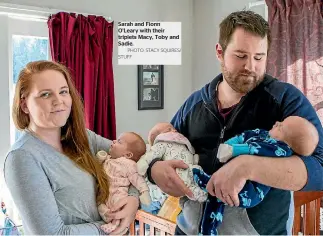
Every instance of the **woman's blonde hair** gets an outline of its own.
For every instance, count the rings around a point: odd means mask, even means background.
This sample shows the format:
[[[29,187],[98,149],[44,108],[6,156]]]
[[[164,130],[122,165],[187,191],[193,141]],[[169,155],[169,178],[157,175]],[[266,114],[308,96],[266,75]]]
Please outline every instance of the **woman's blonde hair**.
[[[52,70],[57,71],[63,74],[65,78],[69,88],[70,95],[72,99],[72,103],[71,112],[66,124],[61,130],[61,140],[64,153],[81,168],[89,173],[97,179],[97,187],[99,191],[97,195],[97,203],[99,204],[104,203],[107,198],[108,200],[109,188],[108,178],[102,167],[92,154],[90,149],[89,142],[85,125],[84,112],[82,100],[75,87],[68,69],[64,65],[50,61],[36,61],[28,63],[24,69],[20,72],[15,90],[12,112],[14,122],[17,129],[22,130],[28,127],[30,122],[29,115],[23,112],[21,108],[21,101],[28,96],[33,75],[48,70]]]

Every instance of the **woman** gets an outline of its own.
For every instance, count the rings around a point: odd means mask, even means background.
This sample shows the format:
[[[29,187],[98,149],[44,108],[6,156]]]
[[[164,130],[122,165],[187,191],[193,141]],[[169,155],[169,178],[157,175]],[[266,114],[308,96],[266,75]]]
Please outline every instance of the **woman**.
[[[31,62],[20,73],[15,93],[13,107],[13,117],[16,127],[23,132],[19,140],[13,145],[6,158],[4,169],[6,183],[21,216],[26,234],[43,234],[50,235],[54,234],[67,235],[86,234],[90,235],[103,234],[100,228],[103,222],[98,213],[97,206],[108,198],[108,183],[107,178],[101,166],[94,156],[97,151],[109,149],[111,141],[104,138],[86,129],[82,103],[72,82],[70,75],[65,67],[57,63],[48,61]],[[107,216],[111,219],[121,219],[121,225],[111,234],[121,234],[126,233],[128,227],[133,220],[139,204],[138,196],[128,196],[125,201],[118,203],[114,212]]]

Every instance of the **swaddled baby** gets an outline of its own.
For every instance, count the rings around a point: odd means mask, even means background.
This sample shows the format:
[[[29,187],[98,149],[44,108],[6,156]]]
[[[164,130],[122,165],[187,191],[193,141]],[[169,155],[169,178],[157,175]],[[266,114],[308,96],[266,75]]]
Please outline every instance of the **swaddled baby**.
[[[195,151],[188,139],[183,135],[176,131],[176,129],[169,123],[158,123],[151,129],[148,136],[148,140],[151,146],[150,150],[139,160],[137,164],[138,168],[138,173],[144,176],[146,173],[150,163],[155,159],[158,158],[162,160],[181,160],[189,166],[187,169],[176,169],[176,171],[179,176],[183,181],[188,188],[192,191],[193,195],[193,199],[189,198],[196,201],[203,202],[207,199],[207,193],[202,190],[193,179],[193,174],[192,169],[194,168],[202,170],[202,169],[198,164],[198,155],[195,154]]]

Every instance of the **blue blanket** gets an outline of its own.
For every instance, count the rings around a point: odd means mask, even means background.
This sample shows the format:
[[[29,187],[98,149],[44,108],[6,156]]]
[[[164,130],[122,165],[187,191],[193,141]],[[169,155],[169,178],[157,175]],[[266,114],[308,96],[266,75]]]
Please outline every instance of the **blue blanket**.
[[[283,142],[274,139],[270,137],[268,131],[259,129],[246,131],[240,135],[234,137],[225,142],[233,147],[233,158],[237,156],[245,154],[262,156],[273,157],[284,157],[291,156],[293,153],[289,146]],[[202,220],[200,232],[201,235],[217,235],[217,227],[223,222],[224,203],[216,197],[209,195],[205,207]],[[270,187],[248,180],[242,190],[238,195],[240,203],[239,207],[246,208],[250,208],[255,206],[261,202],[269,191]],[[198,169],[193,169],[194,180],[202,189],[206,191],[206,185],[211,177],[204,172]]]

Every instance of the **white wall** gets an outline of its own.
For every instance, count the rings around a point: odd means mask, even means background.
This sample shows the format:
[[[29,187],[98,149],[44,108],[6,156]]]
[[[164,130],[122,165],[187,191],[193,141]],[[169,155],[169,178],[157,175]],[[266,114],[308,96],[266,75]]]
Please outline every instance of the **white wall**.
[[[0,2],[38,7],[49,8],[68,11],[81,12],[109,16],[115,21],[114,73],[116,101],[117,134],[126,131],[133,131],[137,132],[146,138],[149,129],[157,122],[170,120],[179,107],[190,93],[192,88],[191,58],[192,42],[193,4],[193,0],[178,0],[174,1],[170,0],[159,1],[145,0],[97,0],[93,1],[85,0],[26,0],[5,0]],[[178,21],[182,22],[182,38],[186,38],[182,42],[182,66],[165,66],[164,73],[165,92],[164,109],[151,111],[138,111],[137,106],[137,66],[117,65],[117,21],[159,21]],[[7,98],[4,94],[8,93],[6,76],[2,76],[3,79],[0,83],[0,93],[3,97],[0,101],[0,106],[8,106]],[[1,114],[0,119],[4,131],[0,135],[7,135],[9,128],[6,124],[8,124],[8,118],[6,114]],[[7,49],[0,46],[1,53]],[[3,67],[9,62],[4,62]]]
[[[192,76],[193,90],[198,89],[211,81],[214,77],[220,73],[220,65],[215,53],[215,46],[218,41],[219,35],[219,25],[222,20],[233,11],[243,10],[248,6],[249,2],[255,2],[260,0],[202,0],[204,1],[194,0],[193,3],[194,18],[193,39],[193,64],[194,68]],[[264,16],[263,6],[251,9]]]

